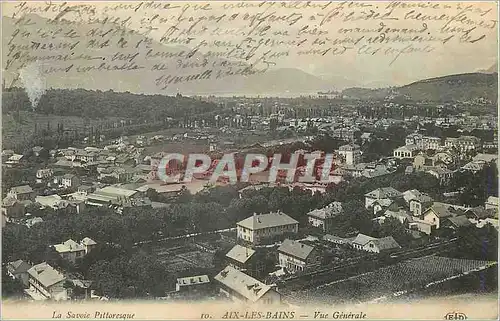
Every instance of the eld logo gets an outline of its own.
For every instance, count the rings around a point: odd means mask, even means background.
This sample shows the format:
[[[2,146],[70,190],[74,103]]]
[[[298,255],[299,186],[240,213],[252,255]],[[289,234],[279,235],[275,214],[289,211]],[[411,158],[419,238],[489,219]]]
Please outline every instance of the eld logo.
[[[446,320],[466,320],[467,318],[467,317],[464,313],[456,312],[451,312],[447,314],[446,314],[444,318]]]

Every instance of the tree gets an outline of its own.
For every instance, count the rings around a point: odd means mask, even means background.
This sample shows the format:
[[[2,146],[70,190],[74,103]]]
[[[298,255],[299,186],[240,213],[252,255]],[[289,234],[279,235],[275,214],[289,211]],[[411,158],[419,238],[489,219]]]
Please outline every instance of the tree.
[[[396,241],[399,244],[403,247],[409,245],[412,240],[411,236],[406,230],[405,226],[397,218],[387,217],[380,226],[378,233],[379,237],[383,237],[392,236]]]
[[[20,280],[12,278],[12,277],[8,275],[6,270],[4,267],[2,270],[2,299],[13,298],[19,298],[24,296],[24,287]]]

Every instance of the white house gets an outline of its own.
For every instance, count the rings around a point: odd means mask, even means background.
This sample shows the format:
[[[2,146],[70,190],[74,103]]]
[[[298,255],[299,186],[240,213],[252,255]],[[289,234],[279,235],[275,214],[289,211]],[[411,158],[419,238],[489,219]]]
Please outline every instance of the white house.
[[[338,202],[333,202],[323,208],[319,209],[315,209],[307,213],[308,219],[309,224],[314,227],[319,227],[325,232],[329,231],[334,222],[335,217],[343,212],[342,203]]]
[[[237,223],[237,237],[242,240],[255,244],[259,244],[266,240],[271,240],[287,233],[298,233],[298,221],[297,221],[284,213],[280,212],[273,212],[266,214],[255,214]]]
[[[395,200],[402,197],[402,193],[398,191],[391,187],[381,187],[383,188],[378,188],[370,192],[365,194],[365,208],[369,208],[377,201],[379,201],[385,199],[391,200]]]
[[[225,295],[232,300],[236,302],[243,303],[273,305],[281,303],[281,295],[270,286],[265,284],[254,278],[228,265],[227,267],[213,278],[219,283],[221,293]]]
[[[379,253],[385,251],[397,249],[402,247],[392,238],[392,236],[381,238],[376,238],[359,233],[356,237],[351,243],[353,248],[364,251],[371,252]]]
[[[77,258],[82,258],[92,250],[98,243],[87,237],[78,243],[70,239],[60,244],[53,245],[54,248],[59,254],[62,258],[71,262],[75,263]]]
[[[361,162],[361,158],[362,156],[360,148],[360,146],[356,144],[347,144],[349,145],[344,145],[339,147],[338,154],[339,154],[343,157],[346,164],[349,165],[354,165]]]
[[[27,271],[28,275],[29,288],[27,292],[29,294],[36,300],[43,300],[47,299],[60,300],[65,300],[69,297],[67,291],[64,287],[64,283],[66,279],[64,275],[56,270],[45,262],[43,262],[34,266]]]
[[[499,204],[499,198],[494,196],[489,196],[485,203],[485,208],[488,209],[494,209],[498,214]]]
[[[303,271],[317,266],[321,263],[320,261],[320,257],[317,250],[312,246],[296,241],[288,239],[285,239],[281,245],[278,249],[278,261],[280,266],[286,268],[289,272],[293,273],[299,271]]]
[[[393,157],[400,159],[413,159],[418,153],[419,149],[417,145],[406,145],[398,148],[393,151]]]

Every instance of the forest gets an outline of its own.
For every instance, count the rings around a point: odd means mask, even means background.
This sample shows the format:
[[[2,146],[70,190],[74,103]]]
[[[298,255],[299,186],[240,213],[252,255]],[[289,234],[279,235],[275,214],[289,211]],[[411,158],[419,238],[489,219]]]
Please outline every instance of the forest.
[[[51,114],[69,116],[76,116],[95,119],[110,117],[119,117],[137,120],[161,120],[168,117],[181,118],[185,115],[196,115],[216,111],[221,108],[215,104],[178,95],[174,96],[135,94],[127,92],[101,91],[96,91],[81,89],[48,89],[40,99],[38,105],[33,107],[26,93],[23,88],[14,87],[6,90],[3,94],[2,101],[3,113],[21,110],[32,110],[42,114]]]

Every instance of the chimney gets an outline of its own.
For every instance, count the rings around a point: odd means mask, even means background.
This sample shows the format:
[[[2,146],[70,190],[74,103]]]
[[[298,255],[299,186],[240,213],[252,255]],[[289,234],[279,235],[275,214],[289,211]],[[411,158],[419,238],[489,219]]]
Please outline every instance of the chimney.
[[[256,211],[255,213],[254,211],[253,216],[256,217],[257,215]]]

